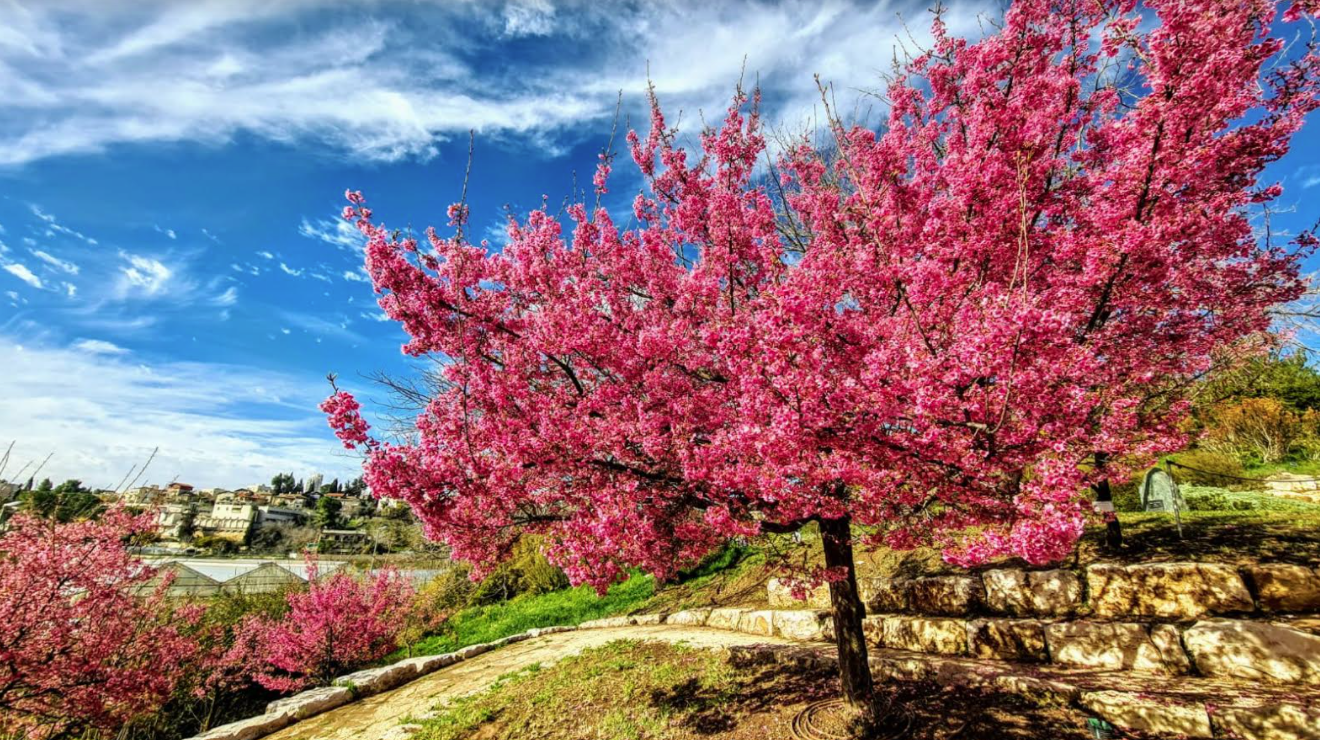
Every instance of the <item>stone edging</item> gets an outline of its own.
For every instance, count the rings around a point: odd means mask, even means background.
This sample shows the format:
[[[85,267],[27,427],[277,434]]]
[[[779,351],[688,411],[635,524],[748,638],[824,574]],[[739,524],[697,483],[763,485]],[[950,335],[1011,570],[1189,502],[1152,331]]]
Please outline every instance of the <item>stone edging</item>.
[[[1256,564],[1239,567],[1219,563],[1174,562],[1131,564],[1096,563],[1082,571],[1071,569],[1035,570],[1004,568],[966,574],[908,578],[859,577],[861,596],[869,612],[918,614],[925,616],[965,616],[978,614],[1018,617],[1063,617],[1083,614],[1100,619],[1145,619],[1165,621],[1189,621],[1215,615],[1320,613],[1320,569],[1281,563]],[[829,608],[828,589],[823,585],[807,592],[805,602],[794,598],[789,582],[773,578],[766,587],[769,606],[784,608]]]
[[[319,687],[273,701],[267,705],[264,714],[213,728],[189,740],[256,740],[298,722],[364,698],[393,689],[447,666],[472,658],[503,646],[540,636],[576,630],[571,626],[555,626],[531,630],[488,643],[472,645],[451,653],[405,659],[389,665],[367,669],[336,678],[330,686]]]

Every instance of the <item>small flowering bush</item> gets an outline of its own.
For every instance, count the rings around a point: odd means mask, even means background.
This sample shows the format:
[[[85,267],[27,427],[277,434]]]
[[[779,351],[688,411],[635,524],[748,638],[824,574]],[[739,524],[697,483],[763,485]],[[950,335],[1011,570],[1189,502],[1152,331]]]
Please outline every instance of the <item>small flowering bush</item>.
[[[0,540],[0,734],[12,733],[36,740],[88,730],[108,731],[156,710],[171,696],[200,652],[190,632],[202,610],[192,606],[174,607],[165,601],[163,586],[152,585],[155,573],[127,551],[125,541],[154,529],[152,515],[133,516],[116,508],[98,520],[67,523],[21,515],[14,518]]]
[[[1264,0],[1086,0],[1017,0],[994,31],[976,43],[950,36],[937,13],[931,48],[909,60],[887,89],[888,119],[880,131],[829,121],[829,142],[792,141],[764,178],[756,170],[768,158],[755,95],[737,94],[721,125],[703,131],[696,149],[682,148],[653,95],[650,132],[628,134],[630,154],[646,183],[623,229],[605,208],[572,205],[564,222],[547,208],[508,223],[508,244],[498,252],[464,239],[465,207],[450,208],[451,237],[428,229],[424,242],[381,224],[356,191],[342,214],[366,236],[366,266],[384,311],[410,334],[405,353],[444,355],[443,388],[417,418],[415,439],[378,442],[345,392],[324,404],[340,440],[366,453],[365,476],[375,494],[408,501],[432,535],[483,571],[502,559],[526,530],[546,535],[550,556],[574,580],[602,589],[638,565],[664,580],[729,538],[820,523],[839,642],[848,698],[870,687],[852,564],[851,523],[869,525],[876,541],[899,547],[934,545],[953,563],[971,565],[1004,555],[1051,563],[1070,552],[1090,515],[1086,487],[1182,446],[1187,387],[1212,364],[1270,325],[1269,308],[1301,295],[1298,261],[1317,241],[1304,232],[1290,250],[1262,239],[1252,228],[1251,210],[1280,197],[1281,187],[1261,179],[1317,105],[1317,55],[1272,35],[1280,5]],[[1310,0],[1288,7],[1285,22],[1308,20],[1317,6]],[[612,162],[605,156],[593,181],[603,194]]]
[[[386,569],[373,575],[358,577],[342,569],[319,579],[315,563],[311,561],[309,589],[288,595],[288,612],[280,619],[258,616],[248,619],[236,632],[233,645],[222,662],[227,666],[237,666],[259,685],[272,691],[291,692],[328,683],[334,678],[388,654],[395,648],[397,635],[406,624],[415,589],[395,571]]]

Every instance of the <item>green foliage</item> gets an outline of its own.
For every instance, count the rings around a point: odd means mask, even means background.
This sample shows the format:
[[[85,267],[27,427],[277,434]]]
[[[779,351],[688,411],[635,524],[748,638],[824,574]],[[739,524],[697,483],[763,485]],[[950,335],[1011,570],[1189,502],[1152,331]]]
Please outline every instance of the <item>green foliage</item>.
[[[510,599],[521,594],[541,594],[565,588],[569,585],[567,578],[559,568],[549,563],[542,552],[543,539],[535,536],[523,536],[515,545],[511,557],[499,566],[482,581],[471,598],[473,604],[487,604]]]
[[[342,522],[340,514],[342,509],[342,503],[339,499],[322,496],[317,502],[313,517],[313,522],[317,527],[333,529],[341,526]]]
[[[1245,482],[1237,479],[1248,477],[1243,465],[1235,456],[1207,450],[1193,449],[1171,456],[1171,460],[1176,463],[1172,468],[1175,479],[1181,484],[1186,483],[1199,486],[1242,486]],[[1177,467],[1183,465],[1188,467]]]
[[[441,633],[421,640],[413,648],[413,655],[442,654],[469,645],[492,641],[534,628],[562,625],[571,625],[606,616],[630,611],[655,593],[655,580],[647,575],[635,575],[628,580],[611,587],[605,596],[599,596],[588,585],[540,594],[527,594],[509,601],[463,609],[452,616]]]
[[[77,520],[97,518],[105,509],[104,504],[97,495],[81,489],[80,481],[70,480],[56,488],[44,485],[49,482],[48,478],[41,487],[20,493],[19,498],[23,511],[45,518],[52,518],[65,523]]]
[[[1236,400],[1247,398],[1270,398],[1278,400],[1291,411],[1300,413],[1309,410],[1320,410],[1320,374],[1307,360],[1304,352],[1277,352],[1266,356],[1254,359],[1231,372],[1220,375],[1208,384],[1208,397],[1215,401]]]
[[[238,552],[239,544],[230,539],[214,535],[203,535],[195,538],[192,543],[194,547],[205,550],[209,550],[212,554],[219,555],[228,555]]]

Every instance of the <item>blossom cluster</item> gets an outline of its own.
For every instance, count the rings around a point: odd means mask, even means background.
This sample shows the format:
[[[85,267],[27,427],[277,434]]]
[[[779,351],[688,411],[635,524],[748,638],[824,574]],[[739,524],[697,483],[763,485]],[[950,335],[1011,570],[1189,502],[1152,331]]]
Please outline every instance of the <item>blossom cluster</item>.
[[[1264,241],[1251,229],[1251,210],[1281,193],[1261,178],[1317,104],[1316,54],[1287,52],[1271,31],[1277,9],[1271,2],[1194,0],[1070,2],[1018,0],[997,31],[974,43],[950,36],[937,15],[932,48],[909,61],[888,90],[889,118],[880,131],[829,120],[829,142],[792,141],[767,175],[756,95],[736,95],[721,124],[702,133],[697,149],[682,148],[653,94],[649,134],[628,133],[629,151],[649,187],[636,198],[627,230],[604,209],[574,204],[562,220],[544,207],[509,223],[509,244],[498,252],[429,230],[424,245],[377,222],[356,192],[344,214],[366,235],[366,265],[384,312],[408,332],[407,354],[444,356],[442,389],[416,419],[415,440],[391,444],[371,439],[356,407],[338,394],[326,406],[339,438],[366,451],[365,475],[375,494],[404,500],[457,557],[489,565],[505,555],[521,530],[546,534],[552,559],[576,581],[604,587],[638,565],[664,579],[727,538],[816,519],[848,517],[891,546],[936,545],[960,565],[1009,555],[1044,564],[1067,554],[1089,515],[1086,490],[1185,442],[1179,427],[1191,382],[1270,325],[1269,308],[1299,296],[1298,259],[1314,238],[1303,234],[1292,251]],[[611,163],[603,158],[594,185],[604,193]]]

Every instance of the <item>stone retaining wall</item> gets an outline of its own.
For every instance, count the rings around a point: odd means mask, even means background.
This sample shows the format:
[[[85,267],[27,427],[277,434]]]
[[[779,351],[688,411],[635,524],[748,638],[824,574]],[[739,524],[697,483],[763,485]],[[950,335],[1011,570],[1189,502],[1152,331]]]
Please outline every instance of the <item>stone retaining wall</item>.
[[[977,574],[937,576],[911,579],[859,578],[862,599],[871,613],[917,614],[938,617],[975,615],[1050,618],[1080,615],[1109,620],[1191,621],[1211,616],[1275,615],[1320,612],[1320,569],[1288,564],[1261,564],[1242,567],[1209,563],[1152,563],[1129,565],[1101,563],[1087,567],[1084,572],[1065,569],[1033,571],[1012,568],[988,570]],[[773,578],[766,589],[770,606],[778,608],[830,608],[826,585],[809,591],[805,602],[795,599],[787,583]]]
[[[1189,626],[1085,620],[932,617],[905,615],[876,615],[865,617],[863,625],[869,646],[945,656],[963,656],[987,660],[1053,664],[1061,667],[1106,671],[1130,671],[1168,676],[1193,675],[1281,684],[1320,686],[1320,636],[1276,623],[1217,618],[1197,621]],[[665,624],[708,627],[804,641],[833,640],[833,625],[827,610],[761,610],[738,608],[684,610],[673,614],[607,618],[583,623],[580,628],[621,627],[636,624]]]

